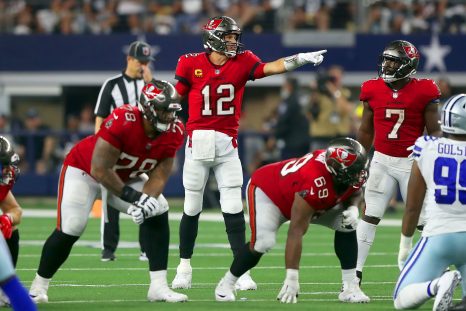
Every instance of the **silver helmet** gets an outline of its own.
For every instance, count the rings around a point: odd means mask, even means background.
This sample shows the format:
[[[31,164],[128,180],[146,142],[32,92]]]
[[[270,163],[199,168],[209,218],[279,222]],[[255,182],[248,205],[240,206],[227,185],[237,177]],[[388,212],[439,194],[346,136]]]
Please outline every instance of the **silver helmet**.
[[[449,98],[442,108],[441,121],[441,128],[443,132],[451,134],[466,134],[466,94],[459,94]]]

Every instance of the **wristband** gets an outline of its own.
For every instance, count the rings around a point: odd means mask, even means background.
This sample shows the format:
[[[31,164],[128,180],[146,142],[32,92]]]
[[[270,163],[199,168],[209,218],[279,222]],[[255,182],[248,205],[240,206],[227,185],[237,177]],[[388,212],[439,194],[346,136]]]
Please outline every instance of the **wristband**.
[[[402,232],[400,240],[400,249],[411,249],[412,245],[413,236],[409,237],[405,236]]]
[[[140,192],[129,186],[125,185],[122,190],[122,192],[120,196],[121,199],[127,202],[132,203],[137,202],[140,198],[142,196],[142,192]]]
[[[301,66],[305,64],[305,62],[300,62],[299,55],[297,54],[290,56],[284,58],[284,66],[287,72],[288,71],[292,71]]]

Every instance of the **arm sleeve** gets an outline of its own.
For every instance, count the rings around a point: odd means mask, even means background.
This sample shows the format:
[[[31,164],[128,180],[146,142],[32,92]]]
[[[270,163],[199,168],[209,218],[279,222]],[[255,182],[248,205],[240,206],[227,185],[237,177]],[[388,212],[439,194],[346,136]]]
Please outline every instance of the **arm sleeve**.
[[[94,112],[96,116],[102,117],[103,118],[107,117],[110,113],[113,105],[113,107],[115,107],[115,103],[111,93],[113,89],[114,85],[110,80],[107,80],[101,88],[100,92],[99,93]]]

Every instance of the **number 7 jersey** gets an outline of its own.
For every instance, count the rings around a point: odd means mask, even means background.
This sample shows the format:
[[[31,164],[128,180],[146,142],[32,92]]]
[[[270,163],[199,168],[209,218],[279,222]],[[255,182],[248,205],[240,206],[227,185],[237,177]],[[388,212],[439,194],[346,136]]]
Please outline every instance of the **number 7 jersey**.
[[[386,155],[397,157],[406,157],[411,153],[406,149],[414,144],[417,138],[423,134],[425,126],[424,110],[429,103],[438,101],[440,96],[440,92],[434,81],[429,79],[421,79],[411,78],[410,82],[398,91],[391,89],[381,78],[365,81],[361,87],[360,100],[368,103],[373,112],[374,138],[374,149]]]
[[[175,78],[179,81],[176,86],[178,93],[183,96],[188,95],[189,117],[186,127],[187,132],[190,137],[193,130],[213,130],[225,133],[231,137],[237,138],[244,89],[247,81],[264,77],[263,68],[265,64],[251,51],[247,50],[238,54],[233,58],[228,59],[224,65],[218,66],[210,62],[207,53],[194,53],[181,56],[178,61]]]
[[[317,150],[300,158],[291,159],[263,166],[253,173],[250,183],[260,188],[272,201],[280,210],[287,219],[291,219],[291,210],[296,192],[316,211],[322,211],[333,207],[339,203],[346,200],[362,186],[350,187],[340,194],[336,193],[332,176],[325,165],[325,154],[326,150]]]
[[[427,136],[417,138],[413,152],[414,158],[418,165],[426,184],[427,189],[424,203],[427,217],[427,223],[423,231],[423,236],[428,236],[446,233],[466,231],[466,141],[461,141],[444,138],[440,138]]]

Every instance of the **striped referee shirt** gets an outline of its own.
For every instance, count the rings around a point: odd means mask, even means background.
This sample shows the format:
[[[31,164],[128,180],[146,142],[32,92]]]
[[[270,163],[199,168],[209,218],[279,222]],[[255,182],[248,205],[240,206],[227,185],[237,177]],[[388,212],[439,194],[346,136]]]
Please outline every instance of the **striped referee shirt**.
[[[124,72],[106,80],[102,86],[100,91],[98,97],[94,112],[96,116],[105,118],[116,108],[125,104],[130,104],[136,107],[142,89],[145,84],[144,79],[134,79],[128,76]]]

